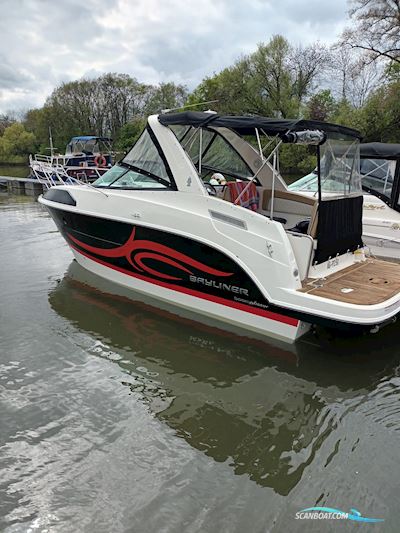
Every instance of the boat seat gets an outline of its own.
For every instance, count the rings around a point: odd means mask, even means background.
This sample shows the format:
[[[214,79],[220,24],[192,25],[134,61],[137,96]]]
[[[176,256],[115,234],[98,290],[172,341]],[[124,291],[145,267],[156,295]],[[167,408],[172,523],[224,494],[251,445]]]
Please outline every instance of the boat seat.
[[[312,211],[311,215],[311,219],[310,219],[307,231],[307,234],[311,236],[314,240],[316,238],[318,222],[318,203],[319,202],[315,201]]]
[[[303,204],[307,205],[314,206],[316,202],[316,199],[289,191],[275,189],[274,194],[274,199],[278,199],[287,200],[299,204]],[[265,211],[269,209],[269,203],[272,197],[272,189],[263,189],[262,198],[262,209]]]
[[[311,219],[305,219],[307,220],[302,220],[297,223],[293,228],[288,229],[288,231],[297,233],[306,234],[308,233],[308,230],[310,225]]]

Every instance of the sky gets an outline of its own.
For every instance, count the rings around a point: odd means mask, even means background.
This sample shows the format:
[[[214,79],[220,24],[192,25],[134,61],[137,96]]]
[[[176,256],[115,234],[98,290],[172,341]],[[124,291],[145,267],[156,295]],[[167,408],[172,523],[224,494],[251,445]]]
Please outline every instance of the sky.
[[[172,82],[183,83],[191,90],[205,77],[230,65],[238,58],[255,50],[258,43],[268,41],[273,35],[282,34],[293,44],[309,44],[316,41],[326,45],[333,44],[343,29],[347,21],[348,1],[344,0],[327,1],[313,0],[79,0],[0,0],[1,13],[0,24],[0,113],[42,106],[47,96],[61,83],[85,77],[94,77],[106,72],[126,73],[145,83]]]

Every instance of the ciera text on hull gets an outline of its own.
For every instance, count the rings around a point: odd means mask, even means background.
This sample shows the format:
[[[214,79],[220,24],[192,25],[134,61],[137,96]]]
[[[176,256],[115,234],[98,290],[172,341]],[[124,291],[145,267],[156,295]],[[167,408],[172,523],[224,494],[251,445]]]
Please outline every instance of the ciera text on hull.
[[[273,119],[258,117],[221,116],[211,112],[182,112],[150,116],[145,129],[129,153],[91,186],[66,185],[51,188],[39,199],[48,209],[79,263],[87,269],[114,282],[240,328],[294,342],[315,323],[340,328],[360,328],[374,331],[393,320],[400,310],[400,266],[365,257],[362,239],[362,193],[359,170],[359,133],[349,128],[315,121]],[[318,163],[318,194],[312,198],[289,191],[279,173],[279,149],[282,143],[309,144],[315,147]],[[324,195],[320,185],[327,176],[340,182],[341,188],[333,195]]]

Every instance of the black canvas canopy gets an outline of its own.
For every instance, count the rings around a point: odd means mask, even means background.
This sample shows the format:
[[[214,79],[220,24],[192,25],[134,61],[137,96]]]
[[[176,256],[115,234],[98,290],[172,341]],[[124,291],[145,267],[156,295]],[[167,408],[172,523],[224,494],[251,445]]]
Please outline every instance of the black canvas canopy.
[[[160,123],[166,126],[178,125],[182,125],[198,127],[223,127],[231,129],[241,135],[255,135],[255,128],[262,130],[268,135],[277,135],[282,136],[289,132],[296,132],[308,130],[318,130],[328,133],[332,133],[359,138],[361,138],[361,134],[357,130],[334,124],[319,121],[299,119],[287,119],[269,118],[257,116],[222,116],[214,113],[187,111],[180,113],[162,114],[158,117]]]
[[[364,143],[360,144],[360,157],[364,158],[379,159],[396,159],[400,158],[400,144],[399,144],[373,142],[371,143]]]

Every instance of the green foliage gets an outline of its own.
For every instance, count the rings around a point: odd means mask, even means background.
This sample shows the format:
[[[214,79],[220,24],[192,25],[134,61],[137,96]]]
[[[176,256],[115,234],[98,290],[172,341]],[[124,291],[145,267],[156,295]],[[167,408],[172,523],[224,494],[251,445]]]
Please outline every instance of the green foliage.
[[[225,69],[211,77],[206,77],[193,92],[189,97],[187,101],[188,105],[217,100],[218,101],[204,107],[209,108],[223,114],[232,113],[245,113],[250,112],[250,102],[248,102],[248,92],[249,75],[247,62],[244,59],[236,62],[233,66]]]
[[[261,43],[255,52],[238,60],[234,65],[225,69],[211,77],[205,78],[195,90],[189,98],[188,103],[196,103],[213,100],[219,101],[211,106],[215,110],[222,113],[248,113],[280,117],[297,117],[303,100],[308,95],[312,88],[314,80],[322,68],[325,60],[325,52],[323,48],[315,45],[304,48],[294,49],[284,37],[276,35],[266,44]]]
[[[185,101],[187,100],[188,92],[186,87],[182,85],[177,85],[171,82],[167,83],[162,83],[157,87],[154,88],[145,107],[145,114],[153,114],[160,113],[162,110],[179,108],[184,105]]]
[[[3,135],[0,138],[0,157],[3,162],[17,162],[27,158],[27,155],[35,150],[37,145],[36,139],[33,133],[27,132],[21,123],[15,123],[5,128]]]
[[[3,134],[6,128],[15,122],[15,120],[8,115],[6,114],[2,114],[4,115],[0,115],[0,135],[4,135]]]
[[[360,111],[362,123],[361,129],[367,141],[396,142],[400,142],[400,131],[399,127],[400,119],[400,82],[394,82],[378,89],[368,98],[364,106]]]
[[[131,148],[138,138],[145,126],[146,122],[143,117],[138,117],[133,120],[122,126],[119,131],[118,136],[115,143],[115,147],[118,151],[125,152]]]
[[[51,128],[54,144],[59,152],[63,152],[67,143],[72,136],[87,134],[111,137],[116,141],[118,148],[125,147],[129,139],[136,136],[131,134],[133,126],[129,126],[121,131],[127,124],[136,123],[138,116],[141,121],[146,115],[160,111],[161,108],[176,107],[183,105],[187,97],[187,89],[182,85],[178,85],[171,82],[155,86],[144,84],[125,74],[108,73],[94,79],[83,79],[62,84],[53,91],[41,109],[35,109],[28,111],[24,123],[27,129],[35,134],[42,149],[46,149],[49,145],[49,128]]]
[[[332,116],[335,111],[335,101],[332,95],[330,90],[321,90],[310,97],[307,103],[305,111],[305,118],[322,121],[330,121]]]
[[[314,148],[312,147],[291,144],[286,146],[285,144],[281,146],[280,153],[280,167],[282,175],[295,173],[304,175],[312,171],[317,166],[317,161]]]

